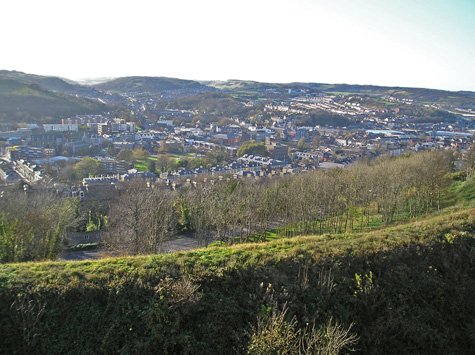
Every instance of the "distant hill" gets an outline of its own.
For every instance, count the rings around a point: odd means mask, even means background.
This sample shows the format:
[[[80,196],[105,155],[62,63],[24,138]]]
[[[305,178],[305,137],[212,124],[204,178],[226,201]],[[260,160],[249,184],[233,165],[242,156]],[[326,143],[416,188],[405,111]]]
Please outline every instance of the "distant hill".
[[[66,116],[78,114],[95,113],[106,111],[108,108],[106,105],[87,99],[63,95],[46,90],[37,83],[29,84],[9,79],[0,79],[0,121],[8,122],[15,121],[40,121],[45,122],[56,121],[62,116]],[[47,78],[45,82],[50,83],[55,83],[54,79]]]
[[[17,81],[21,83],[30,84],[37,84],[46,89],[51,91],[58,92],[65,92],[73,90],[77,85],[74,81],[67,79],[56,77],[50,76],[46,76],[31,74],[15,71],[0,70],[0,79],[8,79]]]
[[[98,85],[100,84],[111,81],[117,78],[113,77],[87,77],[89,78],[84,78],[77,80],[77,83],[81,84],[79,85],[92,86]]]
[[[352,94],[372,96],[392,96],[400,99],[405,98],[424,103],[437,103],[443,105],[468,106],[475,106],[475,92],[461,91],[457,92],[431,89],[419,88],[390,87],[369,85],[334,84],[316,83],[303,83],[299,82],[287,83],[264,83],[253,81],[231,80],[225,81],[204,81],[201,83],[223,91],[230,92],[259,91],[277,89],[277,90],[286,91],[290,89],[299,90],[309,90],[313,92],[319,92],[339,94]]]
[[[165,109],[196,110],[206,113],[207,116],[226,117],[253,115],[250,113],[258,108],[254,107],[247,107],[239,100],[227,93],[221,92],[204,92],[194,95],[180,98],[164,102],[158,108]]]
[[[100,84],[94,86],[96,89],[112,93],[124,93],[126,92],[147,93],[151,94],[165,91],[178,90],[197,90],[199,91],[208,90],[210,89],[196,81],[162,77],[152,77],[132,76],[130,77],[122,77]]]
[[[202,81],[201,83],[210,87],[225,91],[232,91],[255,90],[276,89],[280,89],[289,84],[270,83],[265,83],[254,81],[250,81],[231,79],[226,81]]]
[[[308,84],[309,87],[314,88],[323,92],[330,92],[377,96],[392,96],[398,98],[405,98],[420,102],[435,103],[446,105],[457,105],[468,106],[475,105],[475,92],[463,91],[456,92],[432,89],[418,88],[390,87],[368,85],[328,84]]]

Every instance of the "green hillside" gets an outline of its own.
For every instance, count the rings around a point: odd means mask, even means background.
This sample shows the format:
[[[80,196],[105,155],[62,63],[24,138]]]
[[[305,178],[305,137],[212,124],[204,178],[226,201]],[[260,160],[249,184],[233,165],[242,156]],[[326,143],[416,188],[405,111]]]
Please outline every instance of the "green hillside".
[[[166,109],[197,110],[201,112],[206,112],[207,115],[215,115],[219,117],[231,117],[235,115],[244,115],[255,109],[247,107],[240,101],[234,98],[230,94],[219,92],[205,92],[190,96],[176,99],[165,102],[159,105],[160,108]]]
[[[72,91],[77,87],[77,83],[68,79],[56,77],[31,74],[16,71],[0,70],[0,80],[14,80],[26,84],[37,84],[46,89],[51,91],[60,92],[68,92]]]
[[[252,81],[229,80],[227,81],[210,81],[201,83],[217,89],[228,92],[242,92],[249,91],[254,92],[275,89],[285,92],[290,89],[297,90],[309,90],[316,92],[334,93],[352,95],[360,95],[372,97],[392,96],[401,99],[411,99],[418,102],[435,103],[442,105],[471,106],[475,105],[475,92],[461,91],[457,92],[422,88],[412,88],[390,87],[370,85],[332,84],[316,83],[303,83],[299,82],[289,83],[264,83]]]
[[[316,84],[316,88],[324,92],[334,92],[375,96],[390,96],[402,99],[411,99],[418,102],[436,103],[442,105],[469,106],[475,105],[475,92],[461,91],[457,92],[422,88],[412,88],[390,87],[367,85],[357,85],[337,84],[333,85],[325,84]]]
[[[4,353],[38,353],[61,354],[73,351],[83,354],[127,353],[200,354],[268,353],[288,347],[290,353],[297,353],[297,337],[307,333],[305,345],[321,352],[335,345],[338,333],[344,340],[352,335],[358,339],[343,352],[351,348],[359,354],[468,354],[475,346],[475,304],[473,300],[475,289],[475,208],[461,210],[453,209],[406,224],[367,233],[299,237],[258,244],[248,244],[224,248],[210,248],[184,253],[128,258],[111,258],[98,261],[8,264],[0,266],[0,349]],[[315,343],[310,345],[308,334],[314,334]],[[345,329],[350,331],[347,336],[342,335]]]
[[[169,90],[181,90],[185,89],[192,90],[203,90],[207,88],[196,81],[188,80],[184,80],[172,78],[160,77],[147,77],[134,76],[130,77],[122,77],[100,84],[93,86],[99,90],[114,93],[134,92],[139,93],[147,93],[151,94]]]
[[[250,91],[256,90],[275,89],[282,88],[285,84],[281,84],[263,83],[255,81],[236,80],[233,79],[225,81],[207,81],[201,83],[217,89],[225,91],[239,91],[252,90]]]
[[[97,102],[86,99],[54,93],[39,86],[39,84],[26,84],[14,80],[6,79],[0,81],[0,121],[10,122],[15,121],[41,121],[43,122],[56,121],[62,116],[66,116],[78,114],[97,113],[102,112],[107,110],[107,106]]]

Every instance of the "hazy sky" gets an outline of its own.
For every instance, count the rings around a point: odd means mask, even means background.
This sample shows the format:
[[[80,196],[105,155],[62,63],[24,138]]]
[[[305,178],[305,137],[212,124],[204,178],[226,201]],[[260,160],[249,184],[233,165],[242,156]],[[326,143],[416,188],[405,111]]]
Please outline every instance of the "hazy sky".
[[[388,85],[475,91],[475,0],[244,0],[236,1],[214,0],[132,0],[93,0],[71,1],[57,0],[16,0],[2,2],[0,26],[1,38],[0,69],[15,70],[38,74],[63,76],[72,79],[137,75],[174,77],[186,79],[209,80],[243,79],[271,82],[313,82]]]

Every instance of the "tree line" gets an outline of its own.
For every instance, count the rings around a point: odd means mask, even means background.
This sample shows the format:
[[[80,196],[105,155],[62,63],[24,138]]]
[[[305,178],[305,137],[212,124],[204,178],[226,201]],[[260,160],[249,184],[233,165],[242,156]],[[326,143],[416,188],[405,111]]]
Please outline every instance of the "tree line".
[[[255,180],[236,180],[229,177],[195,184],[185,184],[177,190],[172,190],[164,185],[150,188],[143,182],[132,182],[119,189],[116,196],[111,202],[96,208],[108,221],[104,236],[104,244],[117,252],[135,255],[161,252],[163,243],[179,233],[192,233],[203,247],[214,241],[224,244],[266,240],[271,230],[275,231],[279,237],[290,237],[313,234],[359,232],[376,225],[385,225],[441,208],[445,197],[445,190],[450,181],[448,174],[452,168],[452,156],[451,152],[435,151],[394,158],[386,157],[364,162],[343,169],[319,170],[293,175]],[[0,245],[0,262],[53,259],[67,244],[68,232],[81,230],[81,224],[86,225],[90,219],[90,209],[81,208],[78,199],[60,197],[47,192],[8,194],[1,198]]]
[[[255,181],[234,180],[229,178],[210,182],[186,185],[175,191],[160,188],[147,189],[139,184],[132,184],[121,191],[117,201],[109,211],[110,225],[107,242],[111,247],[134,254],[160,252],[164,241],[180,232],[193,232],[203,247],[214,240],[222,244],[255,241],[265,241],[270,230],[277,230],[280,237],[291,237],[299,235],[354,232],[362,231],[372,224],[385,225],[441,208],[452,165],[452,153],[438,151],[421,153],[397,158],[386,157],[358,164],[344,169],[320,170],[289,176],[262,179]]]

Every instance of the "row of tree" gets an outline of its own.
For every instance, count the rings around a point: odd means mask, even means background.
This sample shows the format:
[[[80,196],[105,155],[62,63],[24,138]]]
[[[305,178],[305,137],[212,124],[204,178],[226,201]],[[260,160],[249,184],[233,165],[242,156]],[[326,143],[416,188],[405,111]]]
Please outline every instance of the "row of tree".
[[[144,183],[129,183],[120,190],[116,199],[100,208],[101,219],[108,220],[105,243],[117,251],[132,254],[156,253],[161,251],[164,242],[179,233],[186,232],[194,233],[203,246],[215,239],[221,243],[257,241],[265,240],[270,230],[277,229],[282,237],[291,237],[299,235],[361,231],[372,223],[387,224],[440,208],[449,179],[452,163],[452,154],[447,152],[426,152],[397,158],[387,157],[358,164],[344,169],[320,170],[289,176],[252,180],[221,179],[214,183],[202,182],[195,185],[186,185],[175,191],[165,187],[147,188]],[[90,211],[92,207],[81,211],[79,200],[60,197],[47,192],[7,194],[1,198],[0,245],[0,262],[39,260],[55,258],[66,245],[68,231],[88,230],[97,224]]]
[[[320,170],[292,176],[252,181],[240,181],[231,179],[183,187],[175,191],[164,189],[146,189],[139,185],[131,185],[121,191],[119,199],[109,212],[111,226],[108,241],[112,247],[135,254],[159,252],[164,241],[179,232],[187,231],[194,232],[202,244],[206,245],[213,239],[221,242],[259,240],[265,240],[269,231],[279,226],[280,235],[289,237],[300,235],[360,231],[373,222],[387,224],[441,207],[443,192],[449,183],[448,174],[451,169],[451,154],[446,152],[426,152],[398,158],[383,158],[342,169]]]

